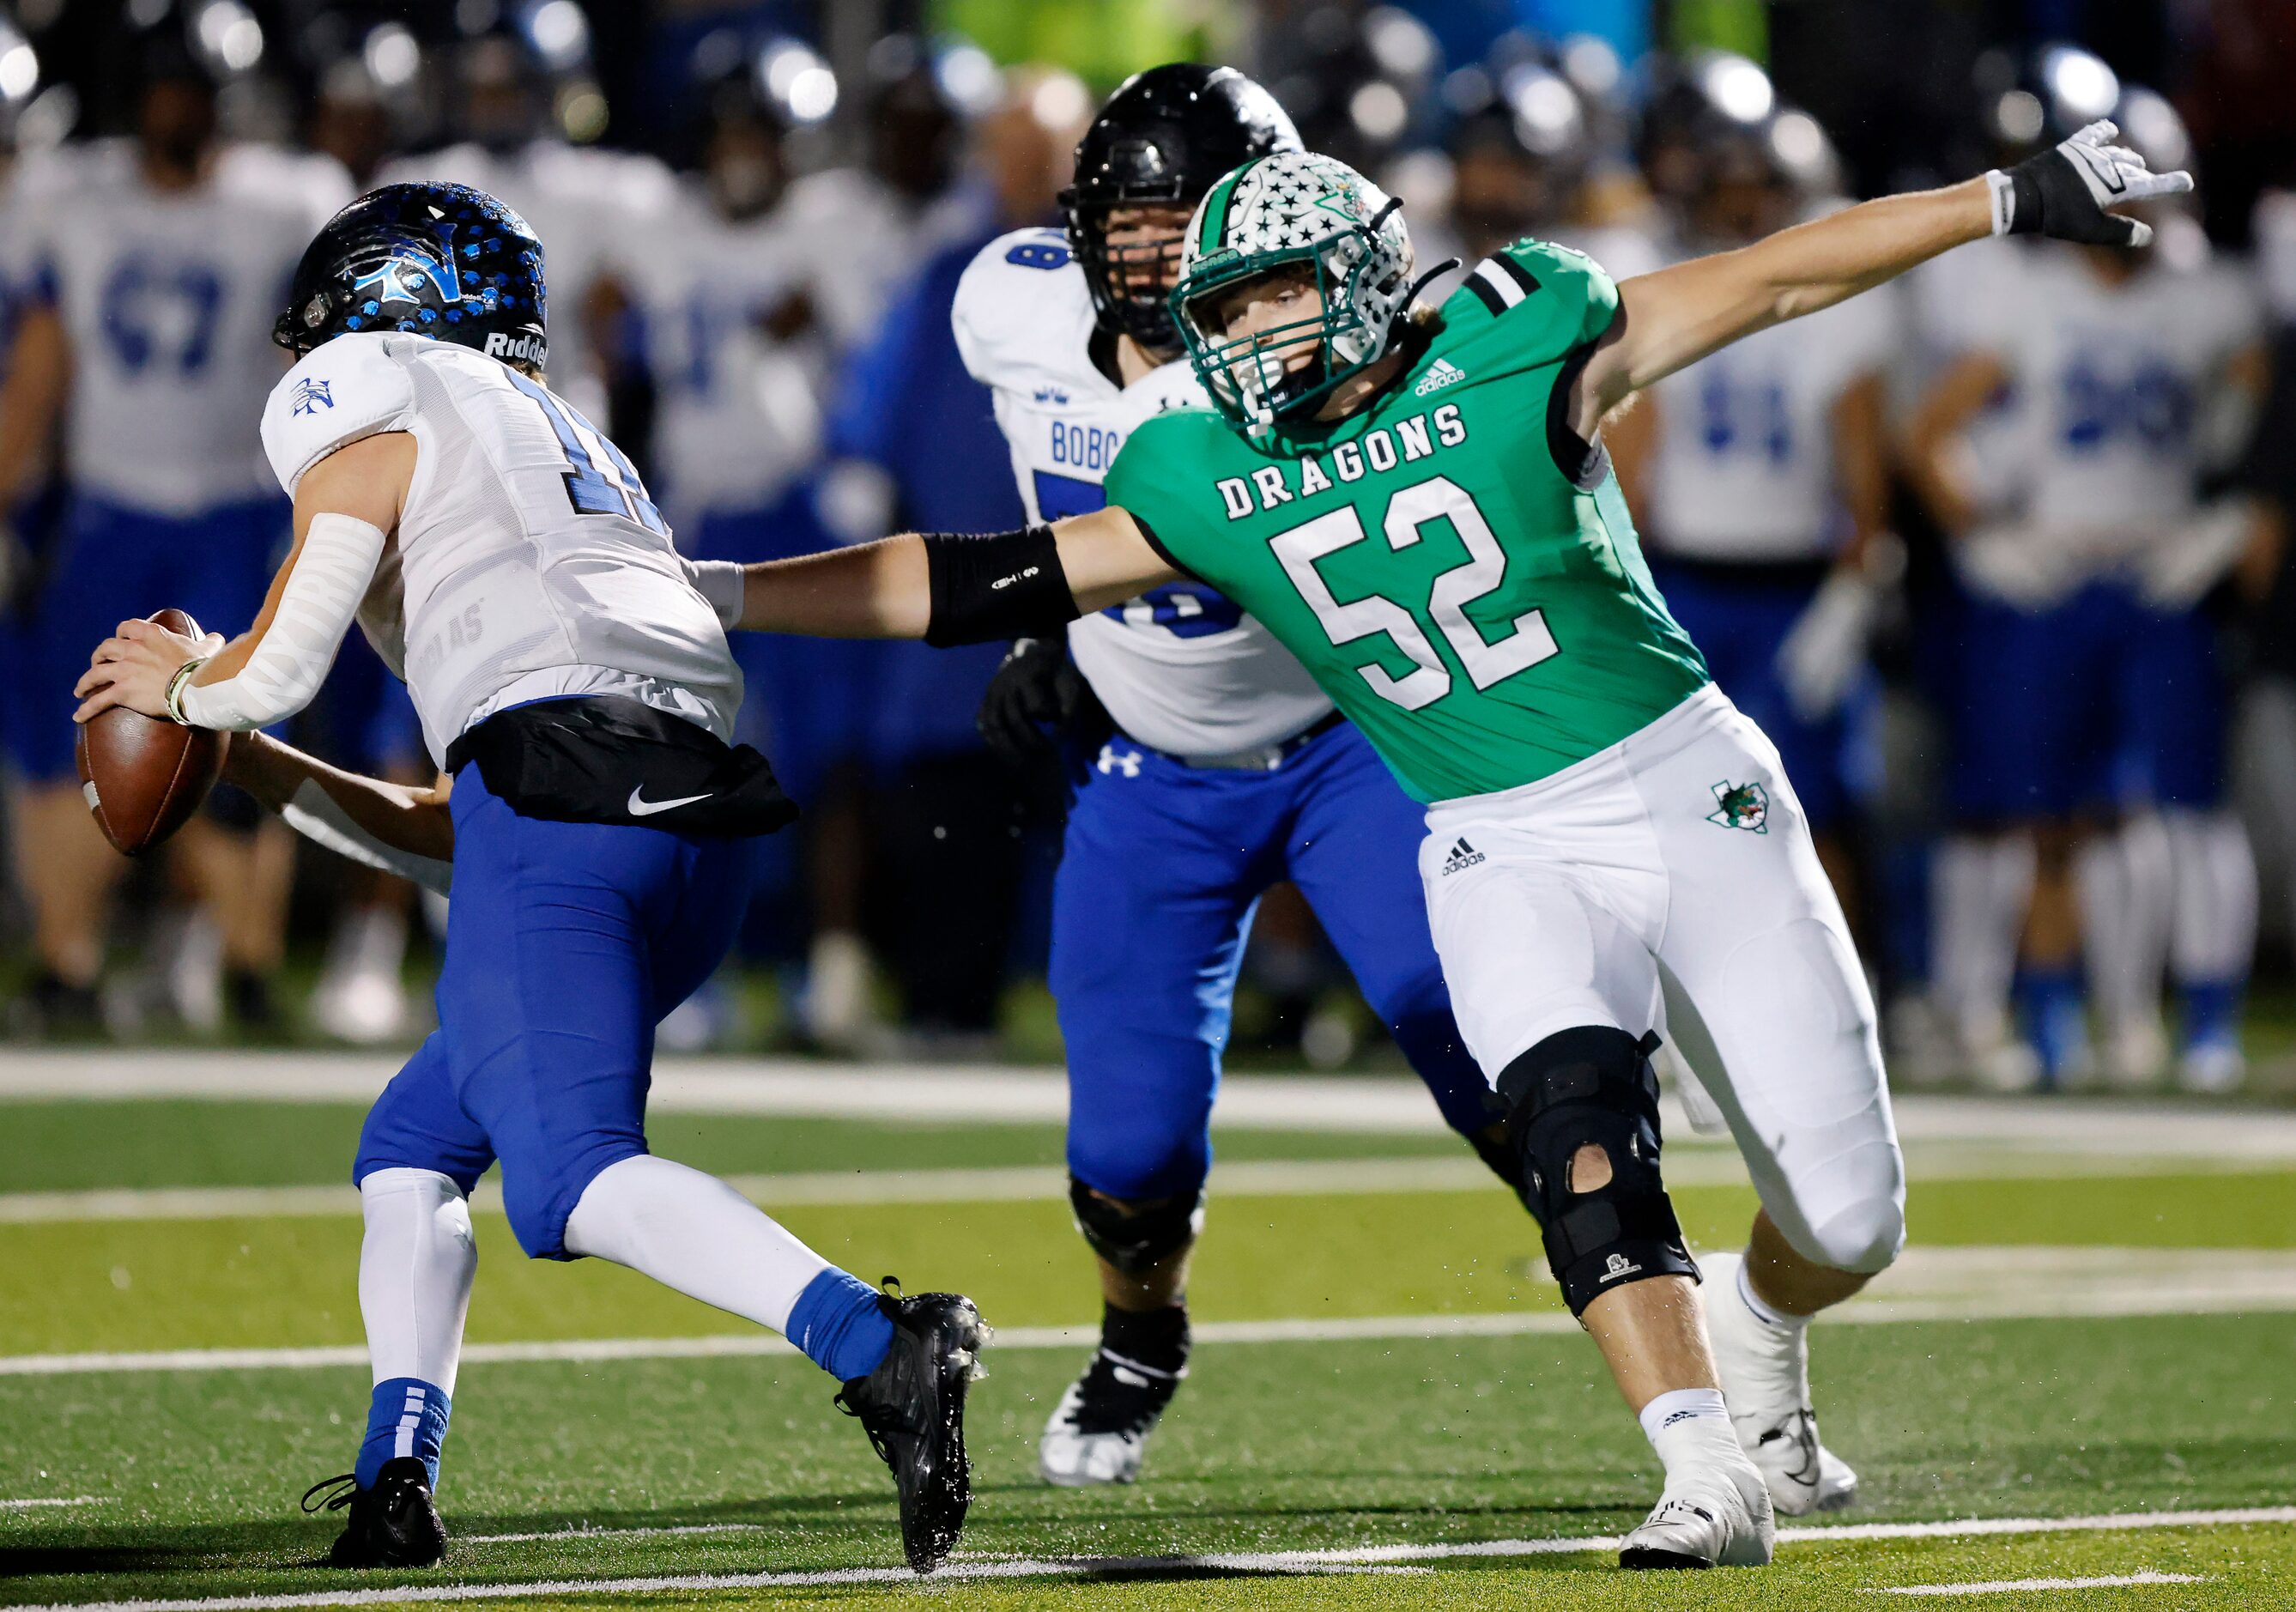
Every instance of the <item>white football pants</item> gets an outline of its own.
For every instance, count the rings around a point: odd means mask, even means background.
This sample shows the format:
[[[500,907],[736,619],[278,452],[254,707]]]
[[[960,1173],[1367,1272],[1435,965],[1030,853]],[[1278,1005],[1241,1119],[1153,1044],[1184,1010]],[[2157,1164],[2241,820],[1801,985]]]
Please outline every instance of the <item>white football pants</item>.
[[[1518,1056],[1555,1032],[1587,1024],[1667,1034],[1723,1110],[1769,1216],[1796,1251],[1824,1266],[1870,1274],[1889,1265],[1903,1245],[1905,1180],[1879,1049],[1874,1006],[1845,923],[1775,746],[1711,686],[1616,745],[1529,786],[1431,806],[1420,861],[1431,926],[1466,1045],[1493,1083]]]

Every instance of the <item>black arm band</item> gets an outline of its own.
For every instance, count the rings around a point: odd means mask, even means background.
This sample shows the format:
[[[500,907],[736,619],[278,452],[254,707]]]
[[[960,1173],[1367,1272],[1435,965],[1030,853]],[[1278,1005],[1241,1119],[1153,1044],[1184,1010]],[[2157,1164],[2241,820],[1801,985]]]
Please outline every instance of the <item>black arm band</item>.
[[[924,641],[938,647],[1025,637],[1051,637],[1080,614],[1063,573],[1051,527],[1039,525],[1007,532],[981,534],[921,533],[928,560],[931,611]]]

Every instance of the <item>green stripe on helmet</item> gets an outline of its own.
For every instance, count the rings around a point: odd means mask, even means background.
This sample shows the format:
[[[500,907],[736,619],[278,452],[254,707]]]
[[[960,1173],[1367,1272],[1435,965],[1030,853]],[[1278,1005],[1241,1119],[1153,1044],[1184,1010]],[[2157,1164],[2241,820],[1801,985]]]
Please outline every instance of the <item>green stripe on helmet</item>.
[[[1204,210],[1205,225],[1198,238],[1197,248],[1199,254],[1209,254],[1220,247],[1230,207],[1242,175],[1252,166],[1248,164],[1228,175],[1218,183],[1210,194]]]

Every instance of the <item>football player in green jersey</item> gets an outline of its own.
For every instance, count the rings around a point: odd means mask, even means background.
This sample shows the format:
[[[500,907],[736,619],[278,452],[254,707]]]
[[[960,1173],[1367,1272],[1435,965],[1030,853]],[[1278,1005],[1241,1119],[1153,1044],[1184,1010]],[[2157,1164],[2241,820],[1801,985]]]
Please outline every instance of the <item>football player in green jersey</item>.
[[[1865,979],[1777,752],[1718,689],[1651,582],[1597,428],[1630,394],[1742,335],[1844,300],[1952,247],[2005,232],[2142,246],[2150,230],[2108,210],[2189,187],[2185,174],[2153,175],[2101,124],[2005,173],[1851,208],[1753,244],[1616,284],[1585,256],[1529,240],[1495,253],[1431,316],[1412,314],[1412,249],[1395,203],[1344,165],[1310,153],[1263,157],[1216,185],[1192,220],[1174,308],[1215,408],[1164,414],[1136,429],[1109,477],[1107,509],[995,537],[917,536],[750,570],[720,607],[729,625],[835,636],[916,636],[939,644],[1035,633],[1184,575],[1213,585],[1258,617],[1309,670],[1429,810],[1421,860],[1431,925],[1465,1040],[1507,1107],[1551,1268],[1663,1461],[1663,1497],[1621,1550],[1628,1567],[1767,1562],[1777,1509],[1795,1514],[1849,1502],[1857,1477],[1818,1443],[1808,1385],[1805,1323],[1891,1262],[1903,1241],[1904,1179]],[[1744,1254],[1710,1258],[1707,1306],[1661,1180],[1652,1052],[1661,1024],[1726,1113],[1762,1199]]]

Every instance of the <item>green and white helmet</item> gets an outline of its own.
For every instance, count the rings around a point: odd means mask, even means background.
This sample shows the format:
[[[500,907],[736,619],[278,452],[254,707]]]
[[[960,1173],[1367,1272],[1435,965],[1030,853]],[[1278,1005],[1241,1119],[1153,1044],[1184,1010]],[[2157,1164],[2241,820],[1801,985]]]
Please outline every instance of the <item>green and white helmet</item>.
[[[1289,152],[1269,154],[1231,172],[1216,184],[1197,207],[1185,240],[1180,280],[1171,296],[1172,310],[1196,372],[1219,411],[1258,439],[1272,432],[1277,421],[1312,411],[1333,388],[1381,358],[1412,292],[1413,249],[1397,202],[1348,165],[1319,153]],[[1219,311],[1234,287],[1299,264],[1312,265],[1323,308],[1314,316],[1230,340]],[[1278,354],[1311,335],[1322,338],[1313,363],[1289,368]]]

